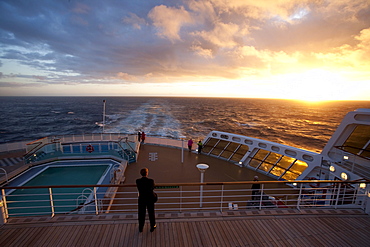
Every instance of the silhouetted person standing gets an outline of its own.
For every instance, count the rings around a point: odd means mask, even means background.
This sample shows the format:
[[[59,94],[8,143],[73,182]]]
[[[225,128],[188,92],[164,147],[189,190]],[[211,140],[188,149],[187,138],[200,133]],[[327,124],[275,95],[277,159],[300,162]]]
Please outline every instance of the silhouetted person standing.
[[[188,148],[189,152],[191,152],[193,144],[193,140],[191,139],[189,139],[188,142]]]
[[[252,200],[259,200],[260,198],[260,196],[258,196],[260,192],[260,184],[258,183],[252,184],[252,188],[251,186],[252,192]],[[258,176],[255,176],[253,181],[257,182],[259,181],[258,178],[259,180]]]
[[[146,210],[147,208],[150,222],[150,232],[154,231],[156,227],[155,216],[154,206],[156,199],[156,197],[153,190],[154,190],[155,184],[153,179],[147,177],[149,172],[147,168],[143,168],[140,172],[142,178],[136,180],[136,184],[139,192],[138,205],[138,212],[139,228],[139,232],[142,232],[145,222]]]
[[[143,131],[141,134],[141,142],[144,143],[146,136],[145,132]]]
[[[142,134],[140,130],[139,130],[137,134],[138,140],[139,143],[141,140],[141,136]]]
[[[198,154],[202,154],[201,153],[203,147],[203,143],[199,140],[198,144],[197,142],[198,148]]]

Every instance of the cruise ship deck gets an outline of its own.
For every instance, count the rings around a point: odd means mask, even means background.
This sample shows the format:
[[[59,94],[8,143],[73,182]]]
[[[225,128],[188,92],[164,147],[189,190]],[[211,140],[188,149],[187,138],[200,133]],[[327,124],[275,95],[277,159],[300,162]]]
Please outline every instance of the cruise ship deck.
[[[240,207],[238,210],[189,212],[156,212],[157,222],[157,228],[153,233],[149,232],[148,219],[143,233],[139,233],[136,213],[88,215],[65,215],[29,217],[12,217],[0,229],[0,246],[367,246],[370,241],[370,217],[362,209],[293,209],[289,208],[247,209]],[[261,181],[273,180],[272,178],[259,174],[247,168],[243,168],[226,161],[205,155],[184,151],[183,164],[181,160],[181,149],[145,144],[140,147],[140,154],[138,160],[127,167],[125,184],[132,184],[139,176],[139,170],[143,167],[149,168],[149,177],[153,178],[157,184],[170,183],[199,182],[200,174],[195,165],[204,162],[210,166],[205,175],[205,182],[224,182],[252,180],[255,175],[259,176]]]

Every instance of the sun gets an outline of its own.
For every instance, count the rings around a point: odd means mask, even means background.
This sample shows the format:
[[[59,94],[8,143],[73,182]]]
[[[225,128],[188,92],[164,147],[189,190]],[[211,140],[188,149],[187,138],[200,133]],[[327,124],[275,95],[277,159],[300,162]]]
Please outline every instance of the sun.
[[[320,69],[314,69],[302,73],[296,74],[290,74],[285,76],[283,84],[286,88],[286,92],[288,93],[287,98],[295,99],[305,101],[314,102],[336,100],[343,100],[348,99],[347,89],[349,84],[339,73],[337,73]]]

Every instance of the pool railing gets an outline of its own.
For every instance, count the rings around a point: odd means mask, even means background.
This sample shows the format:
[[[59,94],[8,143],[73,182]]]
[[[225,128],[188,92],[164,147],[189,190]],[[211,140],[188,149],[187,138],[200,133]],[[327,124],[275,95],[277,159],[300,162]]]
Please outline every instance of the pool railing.
[[[24,158],[26,164],[38,162],[47,161],[58,159],[64,159],[77,158],[82,156],[84,157],[103,156],[111,156],[121,160],[127,160],[130,162],[135,162],[137,157],[137,153],[139,149],[139,143],[135,140],[135,136],[124,136],[116,134],[102,134],[96,135],[92,134],[90,135],[73,136],[53,137],[46,137],[27,144],[26,154]]]

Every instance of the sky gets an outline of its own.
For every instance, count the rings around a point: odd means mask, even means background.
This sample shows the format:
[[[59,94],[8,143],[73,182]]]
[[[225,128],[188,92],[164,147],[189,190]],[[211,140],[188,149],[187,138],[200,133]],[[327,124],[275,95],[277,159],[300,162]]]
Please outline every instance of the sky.
[[[173,0],[167,1],[149,0],[0,0],[0,96],[174,96],[209,97],[275,98],[309,100],[370,100],[370,0],[362,0]]]

